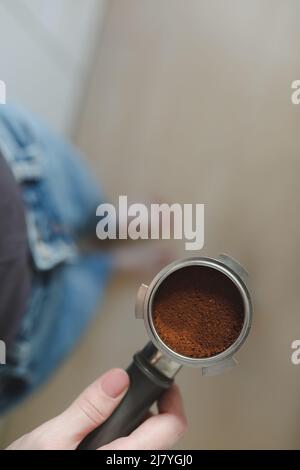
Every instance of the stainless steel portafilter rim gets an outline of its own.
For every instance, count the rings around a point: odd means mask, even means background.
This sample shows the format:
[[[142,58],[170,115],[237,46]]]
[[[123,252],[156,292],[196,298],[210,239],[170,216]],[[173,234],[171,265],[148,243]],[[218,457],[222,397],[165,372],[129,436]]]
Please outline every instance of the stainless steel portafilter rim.
[[[144,319],[145,326],[150,339],[160,352],[164,354],[170,360],[182,365],[202,368],[203,373],[208,373],[209,369],[213,368],[215,369],[233,366],[235,363],[234,354],[238,351],[245,341],[251,328],[253,311],[251,299],[249,290],[247,286],[248,276],[244,268],[235,260],[227,255],[221,255],[217,258],[194,257],[179,260],[172,263],[167,266],[159,272],[148,286],[144,284],[140,287],[137,298],[136,309],[136,317]],[[153,303],[160,286],[169,275],[178,270],[190,266],[202,266],[218,270],[233,282],[237,288],[241,296],[244,307],[244,321],[242,329],[236,341],[228,348],[224,351],[214,356],[207,358],[193,358],[182,355],[174,351],[165,344],[157,332],[153,322]]]

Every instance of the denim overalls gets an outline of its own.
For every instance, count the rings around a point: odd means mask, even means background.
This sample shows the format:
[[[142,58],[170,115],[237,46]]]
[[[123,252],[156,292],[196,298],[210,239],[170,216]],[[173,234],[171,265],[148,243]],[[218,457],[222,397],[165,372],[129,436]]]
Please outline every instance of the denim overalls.
[[[78,252],[77,243],[79,237],[88,233],[95,234],[96,224],[96,208],[104,199],[97,183],[90,174],[77,151],[69,144],[56,136],[29,114],[20,109],[3,104],[0,108],[0,149],[11,168],[18,184],[21,188],[25,207],[28,237],[32,266],[32,287],[27,309],[17,336],[7,352],[7,365],[0,365],[0,413],[3,413],[25,397],[46,380],[64,358],[72,349],[92,318],[102,297],[112,269],[112,263],[109,255],[97,253],[82,255]]]

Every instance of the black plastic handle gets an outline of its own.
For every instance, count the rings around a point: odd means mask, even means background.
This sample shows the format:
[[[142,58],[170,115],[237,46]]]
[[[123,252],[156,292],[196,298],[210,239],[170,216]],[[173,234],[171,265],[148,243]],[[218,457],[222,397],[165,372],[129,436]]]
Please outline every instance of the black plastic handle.
[[[82,441],[78,447],[79,450],[94,450],[118,438],[127,436],[143,422],[150,408],[172,384],[173,380],[165,376],[149,363],[149,357],[155,348],[152,343],[148,343],[144,349],[135,355],[133,361],[127,370],[130,380],[130,385],[128,391],[119,406],[109,418],[98,428],[93,431]]]

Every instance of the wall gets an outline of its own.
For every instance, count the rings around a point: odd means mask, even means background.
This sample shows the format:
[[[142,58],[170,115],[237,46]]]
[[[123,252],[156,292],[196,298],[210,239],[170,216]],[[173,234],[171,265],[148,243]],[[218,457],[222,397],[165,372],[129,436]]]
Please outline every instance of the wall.
[[[22,104],[43,117],[56,129],[65,134],[71,134],[75,128],[78,115],[79,114],[94,53],[95,42],[101,31],[101,22],[104,14],[105,0],[99,0],[50,0],[2,0],[0,4],[0,79],[5,81],[7,86],[7,99]]]

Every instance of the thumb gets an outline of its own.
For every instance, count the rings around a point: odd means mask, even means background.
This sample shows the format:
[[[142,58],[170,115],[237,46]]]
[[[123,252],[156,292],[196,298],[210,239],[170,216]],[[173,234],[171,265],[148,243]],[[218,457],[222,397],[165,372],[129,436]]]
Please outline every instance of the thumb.
[[[52,420],[51,427],[55,434],[55,441],[63,443],[63,448],[76,448],[83,438],[107,419],[118,405],[127,391],[129,384],[129,378],[127,373],[122,369],[115,368],[108,371],[87,388],[63,413]],[[48,429],[48,439],[49,437],[49,427]]]

